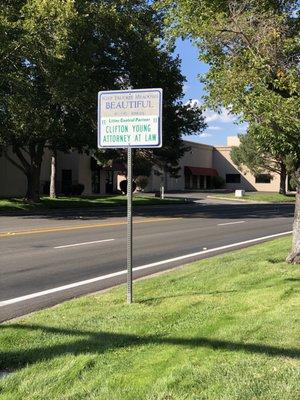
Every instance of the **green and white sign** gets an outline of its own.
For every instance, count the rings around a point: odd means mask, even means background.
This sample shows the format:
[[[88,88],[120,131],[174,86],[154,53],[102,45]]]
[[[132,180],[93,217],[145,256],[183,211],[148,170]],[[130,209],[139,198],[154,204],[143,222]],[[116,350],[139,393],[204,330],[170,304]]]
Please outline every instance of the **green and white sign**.
[[[136,89],[138,90],[118,91],[103,91],[98,93],[98,148],[125,148],[129,147],[136,148],[154,148],[162,146],[162,89]]]

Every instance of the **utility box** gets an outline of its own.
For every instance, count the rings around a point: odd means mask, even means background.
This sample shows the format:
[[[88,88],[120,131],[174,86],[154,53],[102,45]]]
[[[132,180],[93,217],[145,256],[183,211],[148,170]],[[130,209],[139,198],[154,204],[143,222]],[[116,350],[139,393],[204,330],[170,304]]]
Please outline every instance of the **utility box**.
[[[245,190],[239,189],[237,190],[235,190],[235,197],[239,197],[239,198],[244,196],[245,194]]]

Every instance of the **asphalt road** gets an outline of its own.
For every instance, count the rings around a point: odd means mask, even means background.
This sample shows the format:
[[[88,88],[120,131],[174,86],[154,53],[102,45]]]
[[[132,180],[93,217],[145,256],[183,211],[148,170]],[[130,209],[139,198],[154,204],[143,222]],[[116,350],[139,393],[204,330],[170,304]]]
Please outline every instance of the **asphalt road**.
[[[45,214],[10,216],[0,216],[0,321],[2,322],[83,294],[90,293],[113,286],[126,281],[126,227],[125,208],[106,210],[80,210],[69,212],[53,212],[49,215]],[[223,252],[247,246],[256,243],[255,239],[291,231],[292,227],[293,205],[247,204],[234,204],[217,202],[213,204],[197,203],[182,205],[140,207],[135,209],[134,228],[134,267],[141,267],[133,273],[135,278],[150,274]]]

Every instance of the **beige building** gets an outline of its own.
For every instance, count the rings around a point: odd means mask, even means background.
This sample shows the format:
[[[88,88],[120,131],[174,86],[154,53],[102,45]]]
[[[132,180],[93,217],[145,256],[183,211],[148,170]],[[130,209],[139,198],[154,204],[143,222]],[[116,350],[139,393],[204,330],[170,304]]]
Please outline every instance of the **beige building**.
[[[211,146],[199,143],[185,141],[185,145],[191,149],[186,152],[180,161],[180,169],[178,178],[167,177],[167,190],[171,191],[182,190],[196,190],[207,189],[210,185],[212,177],[218,175],[217,171],[213,168],[213,154],[214,148]],[[149,184],[146,190],[149,191],[158,191],[162,183],[163,177],[160,171],[155,166],[149,179]]]
[[[190,148],[180,160],[180,169],[178,178],[167,177],[167,191],[194,190],[204,190],[213,188],[215,177],[219,176],[223,177],[226,183],[226,188],[231,190],[242,189],[249,191],[278,191],[280,179],[279,174],[264,174],[255,177],[250,172],[240,171],[233,163],[230,157],[231,147],[239,144],[237,136],[228,137],[227,146],[212,146],[188,141],[184,143]],[[108,194],[116,192],[121,180],[125,179],[125,166],[113,163],[112,167],[103,168],[98,165],[92,157],[74,152],[67,154],[59,152],[57,159],[57,190],[59,194],[70,194],[72,187],[77,184],[84,185],[83,195],[91,195]],[[3,157],[0,157],[0,197],[24,196],[26,190],[26,179],[23,173]],[[47,194],[49,190],[50,170],[50,154],[46,149],[42,167],[40,189],[42,194]],[[159,191],[162,184],[162,177],[161,172],[155,166],[152,171],[146,191]]]
[[[246,191],[265,191],[276,192],[279,190],[280,178],[278,174],[262,174],[255,177],[250,172],[245,170],[241,171],[234,165],[230,157],[230,153],[232,146],[239,146],[239,140],[237,136],[228,136],[226,146],[213,146],[192,142],[185,141],[186,145],[190,147],[190,151],[186,152],[180,161],[180,166],[179,179],[167,177],[167,190],[202,190],[213,189],[213,181],[215,176],[220,176],[225,180],[226,188],[230,190],[243,189]],[[147,189],[149,191],[158,191],[162,183],[162,176],[158,174],[155,167],[151,175]]]
[[[266,191],[275,192],[279,191],[280,182],[280,178],[279,174],[270,174],[268,173],[255,176],[245,169],[242,173],[233,163],[230,156],[230,153],[232,146],[239,146],[239,140],[237,136],[229,136],[227,139],[227,146],[218,146],[214,148],[214,156],[213,165],[218,171],[220,176],[224,178],[226,182],[226,188],[233,190],[238,189],[243,189],[246,191]]]
[[[104,168],[99,167],[93,158],[85,154],[80,154],[77,152],[72,152],[67,154],[62,152],[58,152],[57,157],[57,176],[56,185],[58,194],[64,194],[68,195],[73,191],[71,187],[81,183],[84,187],[83,195],[88,195],[107,194],[116,192],[117,188],[117,180],[118,174],[122,172],[123,166],[116,166]],[[9,161],[4,157],[0,157],[0,197],[5,197],[24,196],[26,192],[26,178],[24,174]],[[49,151],[46,149],[44,156],[41,170],[40,193],[45,195],[49,193],[51,162]],[[17,159],[11,153],[11,157],[15,158],[18,163]]]

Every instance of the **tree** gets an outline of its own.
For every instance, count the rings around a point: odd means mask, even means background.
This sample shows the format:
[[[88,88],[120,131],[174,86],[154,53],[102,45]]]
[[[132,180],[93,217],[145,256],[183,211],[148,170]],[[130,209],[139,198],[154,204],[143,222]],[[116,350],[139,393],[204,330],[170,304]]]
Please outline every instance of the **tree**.
[[[186,135],[201,133],[206,127],[201,109],[182,104],[183,92],[183,86],[186,78],[181,74],[179,57],[172,57],[173,47],[166,47],[164,36],[161,15],[145,2],[140,1],[139,4],[144,4],[143,14],[139,14],[136,18],[142,18],[142,23],[135,22],[134,27],[134,32],[139,28],[138,35],[133,37],[133,32],[129,31],[127,40],[120,44],[122,51],[122,67],[123,71],[122,80],[123,88],[131,87],[133,88],[154,87],[162,88],[164,92],[163,99],[163,147],[159,149],[147,150],[148,149],[135,150],[134,155],[133,169],[134,176],[150,174],[149,165],[156,166],[166,175],[177,176],[179,169],[179,160],[188,149],[185,145],[182,138]],[[96,158],[103,164],[116,160],[126,163],[126,154],[123,150],[115,151],[101,151],[96,152]],[[122,18],[129,19],[133,24],[132,2],[125,2],[122,7]],[[116,29],[118,35],[120,30],[124,33],[124,22],[121,18],[120,25]],[[137,164],[146,168],[148,173],[136,170]]]
[[[179,160],[189,148],[183,142],[183,137],[193,134],[199,134],[204,130],[206,126],[201,108],[192,106],[188,104],[183,104],[180,102],[174,102],[172,105],[165,104],[164,113],[163,147],[154,151],[153,154],[153,162],[162,172],[164,181],[163,185],[165,190],[167,190],[167,175],[174,177],[178,177],[179,168]],[[182,92],[179,92],[178,97],[182,97]],[[182,86],[184,81],[182,80]]]
[[[280,182],[279,193],[286,194],[286,185],[287,171],[285,159],[285,154],[271,154],[267,152],[256,143],[255,135],[251,134],[251,129],[246,135],[239,135],[240,142],[240,146],[234,146],[231,150],[230,156],[235,165],[242,171],[246,168],[254,175],[269,173],[275,173],[280,175]]]
[[[45,145],[55,154],[58,150],[67,151],[75,148],[81,151],[87,151],[96,146],[96,99],[98,90],[123,89],[129,87],[164,87],[165,91],[164,109],[169,120],[173,120],[173,132],[165,132],[165,142],[173,147],[168,156],[166,150],[156,153],[156,160],[168,159],[168,169],[173,168],[178,158],[183,150],[180,138],[183,129],[178,130],[178,126],[183,124],[188,113],[181,104],[183,78],[180,72],[178,59],[173,59],[163,42],[162,22],[160,13],[156,12],[147,0],[114,0],[110,1],[74,0],[25,0],[15,1],[7,0],[1,4],[0,37],[3,41],[0,54],[0,123],[0,143],[11,162],[26,174],[28,182],[27,201],[39,201],[39,178]],[[199,112],[194,119],[194,127],[197,119],[199,130],[203,124],[203,119]],[[12,158],[5,149],[12,148],[18,160]],[[153,151],[148,158],[153,159]],[[54,182],[52,178],[52,190]]]
[[[135,181],[138,188],[143,191],[146,187],[148,184],[148,182],[149,180],[147,176],[140,175],[138,176],[137,177]]]
[[[299,48],[300,25],[298,2],[293,0],[213,0],[209,1],[201,0],[163,0],[155,2],[165,9],[166,15],[165,21],[172,36],[182,35],[191,38],[198,47],[201,60],[209,64],[211,68],[203,79],[207,93],[206,105],[212,107],[225,106],[234,113],[241,116],[241,120],[248,121],[254,130],[257,143],[271,154],[285,154],[289,159],[289,166],[297,182],[297,190],[293,236],[293,249],[287,260],[293,263],[300,263],[300,119],[299,95],[300,91]]]
[[[140,175],[150,176],[152,167],[158,167],[164,180],[164,187],[167,188],[166,181],[167,176],[177,177],[180,169],[179,164],[180,159],[189,148],[184,144],[183,137],[188,135],[201,133],[206,127],[202,110],[198,107],[192,107],[189,105],[184,105],[180,100],[183,96],[182,90],[184,79],[180,72],[179,66],[175,69],[176,75],[171,68],[173,63],[178,61],[170,58],[169,65],[164,65],[165,73],[169,75],[170,82],[167,87],[163,81],[153,86],[159,86],[165,89],[165,94],[163,102],[163,144],[162,148],[152,149],[134,149],[133,154],[133,176],[136,177]],[[127,163],[127,154],[126,150],[105,150],[101,149],[94,152],[94,157],[98,162],[102,166],[110,165],[114,162],[125,164]],[[172,85],[172,76],[174,81],[179,74],[181,84]],[[146,86],[150,87],[151,83],[146,83]]]
[[[51,85],[51,80],[55,77],[50,72],[56,71],[66,47],[69,21],[74,15],[71,1],[48,1],[40,2],[36,0],[28,1],[6,1],[0,5],[0,32],[2,43],[0,54],[0,143],[6,157],[20,170],[27,176],[27,187],[26,200],[35,202],[39,201],[40,171],[45,145],[53,138],[61,123],[56,114],[57,104]],[[11,148],[16,157],[11,157],[7,150]]]

